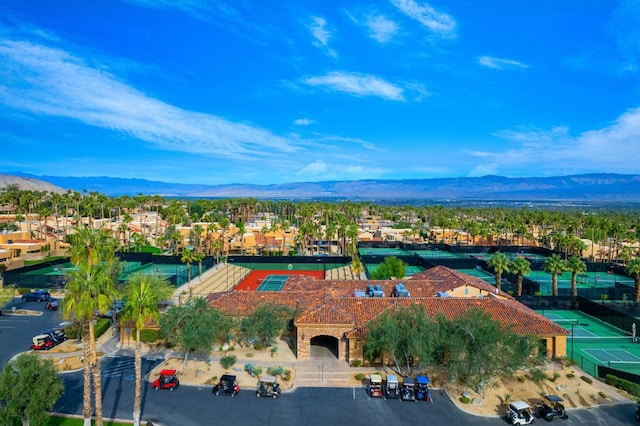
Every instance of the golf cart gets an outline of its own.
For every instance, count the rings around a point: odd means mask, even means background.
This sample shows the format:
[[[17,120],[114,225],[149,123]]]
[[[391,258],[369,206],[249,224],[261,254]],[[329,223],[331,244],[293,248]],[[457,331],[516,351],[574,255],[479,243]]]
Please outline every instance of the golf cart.
[[[229,394],[233,398],[240,392],[240,388],[236,380],[236,375],[228,375],[226,374],[221,376],[219,383],[215,385],[212,389],[212,393],[216,395],[223,393]]]
[[[397,375],[387,374],[386,379],[386,384],[384,389],[385,397],[388,398],[398,398],[400,395],[400,391],[399,386],[398,379]]]
[[[416,386],[416,390],[415,392],[417,400],[424,400],[428,402],[432,402],[431,396],[428,385],[430,384],[430,379],[426,376],[422,375],[418,375],[415,380]]]
[[[524,401],[515,401],[510,403],[507,409],[506,415],[508,419],[512,425],[525,425],[535,423],[535,420],[531,412],[531,407]]]
[[[403,377],[403,385],[401,391],[401,399],[404,401],[416,401],[415,390],[415,385],[414,380],[410,377]]]
[[[49,334],[40,334],[32,337],[32,341],[31,350],[48,350],[56,346],[56,342],[53,340]]]
[[[57,300],[53,299],[51,299],[46,305],[46,309],[50,311],[58,310],[59,306],[59,302]]]
[[[276,398],[280,396],[281,392],[279,385],[275,376],[268,375],[264,375],[260,380],[256,392],[256,397],[264,396],[269,397]]]
[[[161,389],[169,389],[169,391],[172,391],[179,386],[179,381],[176,375],[176,370],[170,369],[161,370],[157,379],[152,382],[152,388],[156,390]]]
[[[563,419],[569,419],[564,406],[562,398],[556,395],[544,395],[542,404],[538,408],[538,415],[548,421],[552,421],[556,417],[560,417]]]
[[[368,393],[370,397],[383,397],[382,375],[378,374],[370,374],[370,383],[368,386]]]

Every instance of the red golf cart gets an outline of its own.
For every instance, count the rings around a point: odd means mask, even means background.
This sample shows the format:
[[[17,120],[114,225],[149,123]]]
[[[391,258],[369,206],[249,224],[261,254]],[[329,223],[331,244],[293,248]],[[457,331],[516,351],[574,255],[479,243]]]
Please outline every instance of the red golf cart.
[[[179,386],[179,381],[176,375],[176,370],[170,369],[164,369],[160,371],[159,376],[152,384],[152,388],[156,390],[161,389],[167,389],[172,391]]]

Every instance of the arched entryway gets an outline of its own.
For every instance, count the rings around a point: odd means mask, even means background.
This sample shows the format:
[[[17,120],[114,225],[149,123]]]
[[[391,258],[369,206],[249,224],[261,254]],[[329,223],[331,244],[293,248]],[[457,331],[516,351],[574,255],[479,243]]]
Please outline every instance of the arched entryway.
[[[334,358],[339,359],[339,342],[337,338],[330,336],[325,335],[321,335],[312,338],[310,342],[310,356],[313,358]]]

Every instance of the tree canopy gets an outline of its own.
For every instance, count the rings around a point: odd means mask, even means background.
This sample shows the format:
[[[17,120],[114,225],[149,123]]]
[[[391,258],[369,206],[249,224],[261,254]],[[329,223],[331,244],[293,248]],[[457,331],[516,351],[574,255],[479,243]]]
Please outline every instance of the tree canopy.
[[[410,375],[430,368],[445,367],[449,380],[467,384],[479,392],[484,389],[500,376],[511,374],[522,368],[538,365],[541,357],[536,356],[535,338],[515,334],[511,328],[505,327],[480,309],[473,309],[452,320],[448,320],[441,313],[433,319],[429,317],[422,306],[412,305],[408,307],[400,307],[384,313],[371,323],[366,339],[364,349],[365,356],[370,359],[381,359],[385,364],[389,363],[399,375]]]
[[[56,370],[52,359],[45,359],[33,354],[23,354],[8,362],[0,373],[0,422],[4,425],[10,426],[15,425],[45,425],[48,418],[46,411],[51,409],[64,390],[64,385]]]
[[[225,341],[232,326],[232,322],[219,311],[209,306],[205,299],[197,298],[188,300],[183,306],[171,306],[161,318],[161,328],[169,344],[176,347],[184,353],[184,362],[186,366],[190,352],[209,353],[215,341]]]
[[[398,258],[394,256],[387,256],[384,260],[378,267],[376,270],[371,273],[371,278],[377,280],[385,280],[389,279],[393,277],[398,278],[404,278],[406,274],[406,265],[403,261]]]
[[[292,310],[285,306],[279,305],[272,303],[267,303],[258,307],[249,317],[245,318],[241,321],[241,333],[245,339],[255,339],[265,346],[271,345],[276,337],[277,337],[286,330],[288,322],[292,318],[293,314]]]

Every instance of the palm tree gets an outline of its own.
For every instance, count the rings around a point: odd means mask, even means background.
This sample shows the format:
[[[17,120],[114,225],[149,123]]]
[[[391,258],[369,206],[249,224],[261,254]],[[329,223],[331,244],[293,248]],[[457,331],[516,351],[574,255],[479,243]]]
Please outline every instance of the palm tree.
[[[577,297],[577,278],[578,274],[586,272],[587,268],[585,262],[576,256],[572,256],[565,262],[566,270],[571,272],[571,289],[572,297]]]
[[[631,275],[634,279],[635,283],[635,303],[640,305],[640,259],[637,258],[630,261],[627,266],[626,269],[627,274]]]
[[[76,268],[71,274],[68,282],[65,287],[68,293],[63,300],[62,309],[65,318],[74,318],[82,327],[83,332],[84,368],[84,390],[83,413],[85,425],[90,425],[91,407],[90,401],[91,387],[90,375],[93,370],[95,398],[96,425],[102,426],[102,397],[100,371],[100,365],[97,359],[93,321],[96,310],[104,314],[116,297],[115,282],[112,272],[114,262],[118,262],[115,258],[115,248],[118,242],[112,238],[102,228],[94,229],[82,226],[74,227],[75,232],[71,237],[71,245],[68,251],[71,261]]]
[[[67,293],[62,303],[63,318],[72,318],[82,326],[83,353],[84,388],[83,403],[83,414],[85,426],[91,426],[91,370],[94,374],[96,425],[102,425],[102,405],[100,371],[95,343],[94,325],[93,321],[96,310],[104,312],[108,309],[113,299],[112,291],[107,290],[112,287],[112,280],[106,270],[106,264],[102,263],[91,265],[87,263],[80,263],[69,275],[69,280],[65,286]]]
[[[544,263],[544,268],[546,272],[551,273],[552,277],[552,296],[558,296],[558,282],[557,284],[558,275],[562,275],[562,274],[566,269],[566,265],[564,260],[557,254],[553,254],[553,255],[546,259]]]
[[[136,378],[133,414],[134,425],[138,426],[140,422],[141,390],[142,375],[141,366],[141,331],[148,321],[152,321],[159,322],[159,317],[158,302],[168,299],[173,294],[173,286],[167,281],[156,275],[149,275],[135,274],[129,280],[124,289],[124,296],[126,301],[122,315],[121,320],[124,324],[135,323],[135,372]]]
[[[193,297],[191,284],[189,284],[191,280],[191,263],[197,261],[197,255],[192,249],[188,248],[183,251],[183,254],[180,261],[187,264],[187,282],[189,286],[189,298]]]
[[[531,271],[531,266],[530,262],[526,259],[522,257],[516,257],[511,263],[510,267],[511,271],[517,276],[517,296],[522,296],[523,280],[523,276],[528,275]]]
[[[501,291],[502,272],[509,272],[510,268],[510,262],[505,253],[497,252],[492,254],[488,262],[488,266],[493,268],[495,276],[495,284],[497,289]]]

